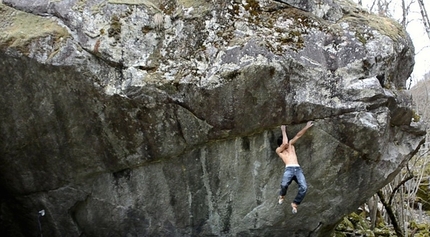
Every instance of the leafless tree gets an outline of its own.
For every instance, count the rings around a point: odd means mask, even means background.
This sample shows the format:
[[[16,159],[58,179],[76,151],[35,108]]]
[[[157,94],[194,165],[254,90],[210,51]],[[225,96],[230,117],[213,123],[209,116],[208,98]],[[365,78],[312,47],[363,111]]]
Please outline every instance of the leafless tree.
[[[421,21],[422,21],[426,31],[430,40],[430,21],[428,17],[427,10],[424,4],[424,0],[401,0],[402,14],[401,18],[398,22],[402,24],[402,26],[406,27],[408,23],[408,15],[410,14],[412,5],[417,4],[419,5],[421,16]],[[369,11],[376,13],[381,16],[391,16],[391,12],[390,9],[395,7],[392,5],[398,1],[392,0],[370,0]],[[363,6],[363,0],[355,0],[359,5]]]
[[[429,38],[430,40],[430,23],[425,6],[423,0],[418,0],[418,3],[420,7],[420,11],[422,16],[422,20],[426,31]]]
[[[405,0],[402,0],[402,18],[401,23],[404,28],[406,28],[406,23],[407,21],[406,22],[407,17],[406,17],[408,13],[406,7],[406,5]]]

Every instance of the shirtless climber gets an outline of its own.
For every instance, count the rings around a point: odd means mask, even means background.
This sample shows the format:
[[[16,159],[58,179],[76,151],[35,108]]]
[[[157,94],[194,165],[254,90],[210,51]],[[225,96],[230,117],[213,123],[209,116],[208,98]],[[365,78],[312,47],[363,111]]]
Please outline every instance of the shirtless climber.
[[[278,142],[279,147],[276,150],[276,152],[286,165],[281,184],[281,188],[278,203],[281,204],[283,203],[288,187],[293,180],[298,184],[298,192],[294,200],[291,204],[292,209],[292,213],[297,213],[297,209],[298,205],[302,202],[307,191],[307,186],[306,182],[305,177],[302,170],[299,165],[294,145],[297,140],[302,136],[303,136],[308,129],[313,126],[313,122],[309,121],[303,129],[297,133],[295,137],[289,141],[286,132],[286,126],[284,125],[281,126],[282,133],[282,137],[283,138],[279,137]]]

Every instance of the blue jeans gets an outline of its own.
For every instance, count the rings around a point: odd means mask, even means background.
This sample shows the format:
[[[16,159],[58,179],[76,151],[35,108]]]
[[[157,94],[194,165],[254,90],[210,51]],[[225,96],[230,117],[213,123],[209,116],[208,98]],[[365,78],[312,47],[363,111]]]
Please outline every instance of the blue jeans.
[[[293,180],[298,184],[298,192],[293,202],[297,205],[301,203],[305,196],[307,191],[307,186],[306,182],[305,177],[302,170],[299,166],[295,167],[286,167],[285,170],[282,180],[281,185],[280,196],[285,196],[289,185],[290,185]]]

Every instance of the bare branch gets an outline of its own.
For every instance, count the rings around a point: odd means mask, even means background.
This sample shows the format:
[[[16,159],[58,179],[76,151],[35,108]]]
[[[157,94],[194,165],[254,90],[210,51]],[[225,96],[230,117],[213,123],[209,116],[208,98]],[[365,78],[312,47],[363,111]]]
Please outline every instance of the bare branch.
[[[397,235],[397,236],[402,237],[404,236],[399,225],[396,217],[393,210],[391,205],[385,200],[385,197],[382,191],[378,191],[377,193],[380,200],[383,205],[384,206],[391,221],[394,229]]]
[[[412,173],[409,173],[409,176],[404,179],[395,187],[390,195],[389,201],[389,205],[392,205],[392,202],[394,197],[396,193],[402,185],[406,184],[405,183],[415,177],[414,176]]]
[[[420,11],[421,13],[424,26],[427,33],[427,35],[429,38],[430,40],[430,21],[428,17],[427,13],[423,0],[418,0],[418,3],[420,7]]]
[[[408,12],[406,8],[405,0],[402,0],[402,18],[401,23],[404,28],[406,28],[406,25]]]

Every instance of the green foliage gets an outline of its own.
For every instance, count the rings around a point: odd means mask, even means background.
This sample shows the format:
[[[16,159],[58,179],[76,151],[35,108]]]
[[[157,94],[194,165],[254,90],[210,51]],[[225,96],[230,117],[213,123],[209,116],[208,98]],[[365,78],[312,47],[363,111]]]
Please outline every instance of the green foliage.
[[[430,235],[430,223],[417,223],[414,221],[413,221],[409,223],[409,229],[411,229],[412,233],[414,233],[413,237],[429,237]]]
[[[355,228],[353,223],[346,217],[344,217],[342,221],[343,222],[340,222],[336,228],[336,230],[344,232],[352,232],[354,229]]]
[[[371,230],[370,226],[370,222],[367,217],[368,213],[364,212],[356,213],[358,212],[354,212],[343,218],[343,220],[339,223],[335,229],[335,231],[331,237],[338,237],[349,236],[353,233],[356,235],[366,236],[371,237],[375,236],[376,237],[392,237],[396,236],[394,232],[390,227],[386,226],[382,219],[383,218],[379,218],[381,221],[377,223],[377,227],[375,229]]]
[[[412,118],[414,122],[419,122],[421,118],[419,114],[418,115],[414,109],[413,112]]]
[[[419,188],[417,191],[416,196],[416,202],[422,203],[423,207],[422,205],[423,210],[428,211],[430,211],[430,163],[427,163],[423,171],[423,178],[420,183]]]
[[[430,193],[428,181],[426,182],[422,182],[417,192],[417,201],[423,204],[423,210],[429,211],[430,209]]]
[[[340,232],[336,232],[331,236],[334,237],[345,237],[350,236],[345,233],[341,232]]]

